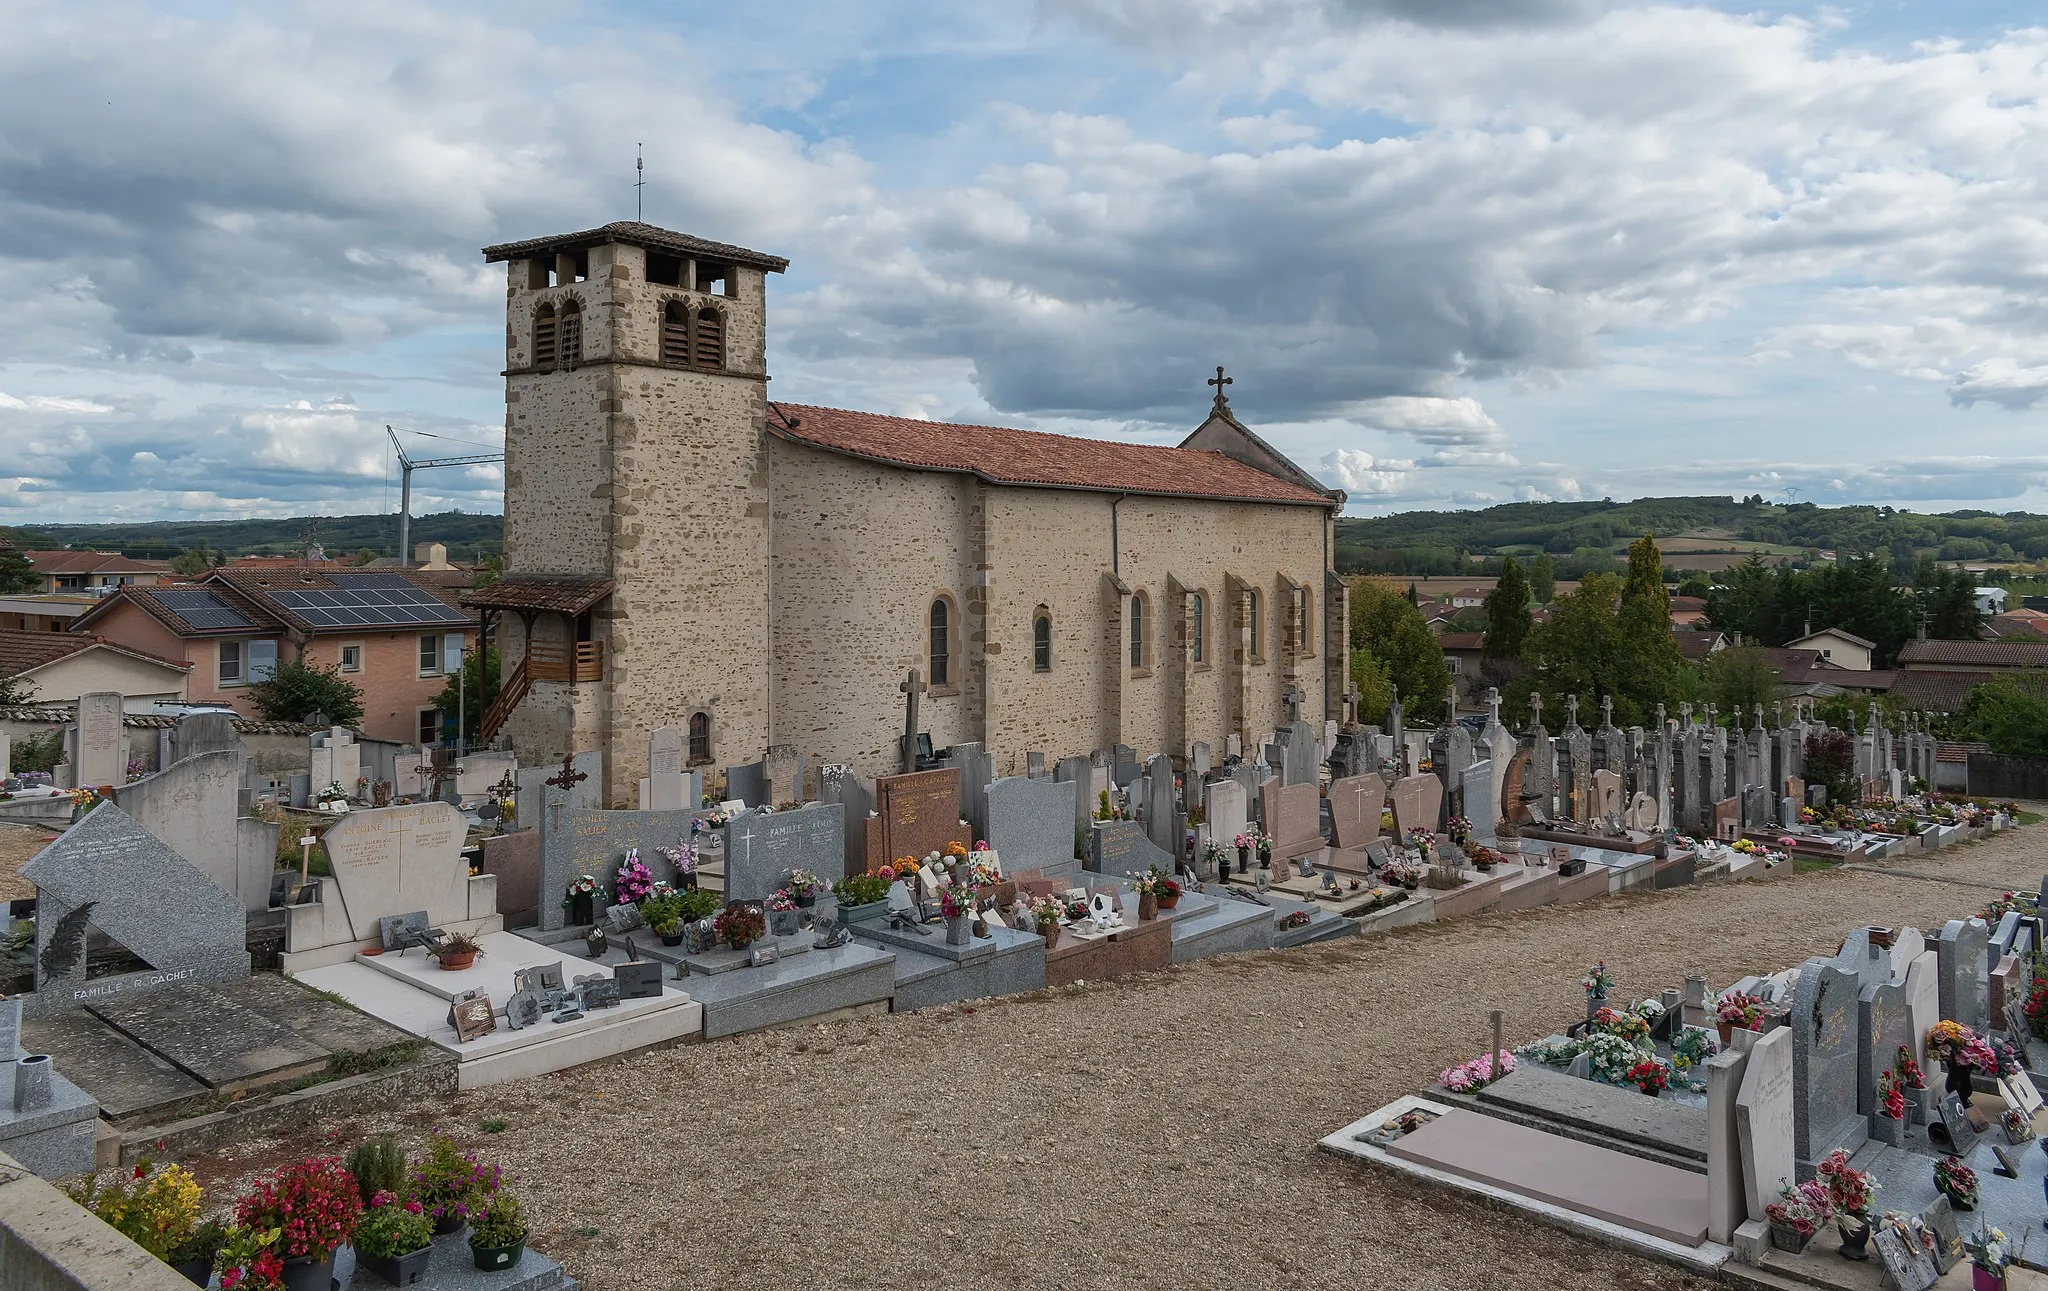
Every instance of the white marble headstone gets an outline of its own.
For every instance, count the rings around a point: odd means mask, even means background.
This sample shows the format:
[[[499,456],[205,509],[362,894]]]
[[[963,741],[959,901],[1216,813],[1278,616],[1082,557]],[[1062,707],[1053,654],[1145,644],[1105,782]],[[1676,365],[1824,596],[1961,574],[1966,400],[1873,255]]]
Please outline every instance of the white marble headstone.
[[[1785,1183],[1797,1182],[1794,1155],[1794,1095],[1792,1031],[1782,1026],[1762,1035],[1751,1045],[1743,1078],[1734,1098],[1746,1206],[1749,1219],[1765,1219],[1764,1207]]]

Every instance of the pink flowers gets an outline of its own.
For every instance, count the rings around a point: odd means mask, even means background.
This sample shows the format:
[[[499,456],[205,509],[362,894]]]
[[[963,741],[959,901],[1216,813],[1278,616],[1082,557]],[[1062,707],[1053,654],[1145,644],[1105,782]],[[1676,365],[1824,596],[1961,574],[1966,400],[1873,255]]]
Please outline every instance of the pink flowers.
[[[1439,1075],[1439,1085],[1452,1092],[1466,1092],[1480,1088],[1515,1070],[1517,1061],[1513,1054],[1502,1049],[1497,1055],[1482,1055],[1442,1071]]]
[[[283,1257],[322,1256],[350,1239],[363,1206],[355,1182],[338,1157],[321,1157],[282,1167],[272,1178],[257,1181],[236,1206],[236,1223],[244,1228],[279,1229]]]

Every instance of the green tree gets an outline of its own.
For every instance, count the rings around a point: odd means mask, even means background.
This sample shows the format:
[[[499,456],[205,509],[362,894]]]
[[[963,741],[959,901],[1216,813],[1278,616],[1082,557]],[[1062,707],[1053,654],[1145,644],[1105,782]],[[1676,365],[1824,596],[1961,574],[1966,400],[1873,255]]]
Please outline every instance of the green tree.
[[[1409,712],[1433,712],[1441,708],[1449,692],[1450,676],[1441,648],[1415,605],[1401,592],[1380,581],[1367,579],[1353,585],[1350,602],[1350,638],[1353,648],[1366,650],[1384,668],[1391,683],[1398,685],[1401,697]]]
[[[1779,688],[1776,676],[1761,648],[1750,646],[1725,648],[1712,654],[1702,668],[1703,678],[1702,694],[1705,700],[1714,704],[1721,713],[1751,714],[1757,704],[1768,706],[1777,698]]]
[[[1927,629],[1929,637],[1950,640],[1973,640],[1978,638],[1986,617],[1978,608],[1975,595],[1976,581],[1966,570],[1950,569],[1937,574],[1932,586],[1922,592],[1923,610],[1927,617]]]
[[[1529,591],[1531,600],[1537,605],[1549,605],[1555,597],[1555,562],[1548,551],[1541,551],[1533,558],[1528,571]]]
[[[8,770],[14,773],[29,772],[51,772],[64,757],[64,741],[62,727],[54,727],[47,731],[14,739],[11,745]]]
[[[340,676],[334,667],[307,663],[302,660],[279,661],[270,679],[250,685],[248,692],[263,718],[276,721],[301,722],[314,713],[324,714],[329,724],[351,726],[360,720],[363,710],[361,691],[355,684]]]
[[[465,653],[460,673],[461,687],[452,675],[434,701],[436,709],[445,715],[453,715],[462,708],[462,728],[467,738],[474,738],[481,727],[483,715],[500,691],[500,665],[498,655],[494,648],[487,646],[481,649],[471,648]]]
[[[1710,581],[1703,575],[1695,573],[1689,575],[1678,585],[1678,595],[1705,600],[1712,591]]]
[[[0,706],[12,706],[27,703],[30,699],[29,687],[14,675],[0,672]]]
[[[473,575],[473,587],[479,589],[488,587],[496,583],[503,576],[504,562],[502,556],[487,553],[478,560]]]
[[[27,556],[9,546],[0,545],[0,594],[16,594],[34,592],[40,588],[40,580]]]
[[[170,561],[170,568],[173,573],[189,577],[203,575],[214,567],[215,563],[210,558],[210,554],[203,543],[198,546],[186,549]]]
[[[1367,649],[1354,646],[1349,653],[1349,675],[1352,687],[1358,692],[1357,710],[1360,721],[1379,721],[1379,716],[1387,712],[1393,697],[1391,679],[1386,667]]]
[[[2048,673],[2030,670],[2015,676],[1996,678],[1974,686],[1956,717],[1956,728],[1963,737],[1987,742],[1994,753],[2031,757],[2048,757]]]
[[[1504,560],[1499,581],[1486,598],[1483,607],[1486,618],[1485,638],[1483,652],[1485,659],[1519,660],[1532,627],[1529,581],[1520,564],[1511,556]]]

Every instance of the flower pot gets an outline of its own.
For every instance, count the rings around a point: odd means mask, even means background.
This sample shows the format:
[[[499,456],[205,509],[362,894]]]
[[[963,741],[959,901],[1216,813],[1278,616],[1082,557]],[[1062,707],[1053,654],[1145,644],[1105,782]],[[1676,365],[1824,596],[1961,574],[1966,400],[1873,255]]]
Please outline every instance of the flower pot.
[[[885,899],[877,901],[850,906],[842,904],[839,908],[839,915],[841,923],[878,920],[886,913],[887,903]]]
[[[774,911],[769,913],[770,932],[774,935],[780,937],[794,936],[800,928],[800,915],[796,910],[790,911]]]
[[[525,1238],[523,1234],[518,1240],[506,1246],[486,1247],[471,1243],[474,1264],[477,1269],[488,1271],[508,1269],[519,1263],[523,1253]]]
[[[1837,1218],[1837,1227],[1842,1239],[1838,1254],[1843,1258],[1858,1261],[1869,1259],[1868,1244],[1873,1229],[1866,1219],[1853,1216],[1843,1216]]]
[[[467,1225],[467,1217],[459,1212],[452,1212],[437,1218],[433,1232],[437,1236],[444,1236],[457,1233]]]
[[[425,1272],[431,1259],[432,1247],[428,1246],[406,1254],[394,1257],[374,1257],[358,1254],[358,1264],[395,1286],[407,1286],[419,1281]]]
[[[1237,852],[1238,861],[1237,872],[1242,875],[1249,870],[1250,847],[1238,847]]]
[[[1048,951],[1056,948],[1059,943],[1061,932],[1061,926],[1056,922],[1038,925],[1038,930],[1045,941],[1045,946]]]
[[[1732,1042],[1732,1034],[1734,1027],[1732,1022],[1723,1020],[1717,1020],[1717,1027],[1721,1046],[1724,1050],[1728,1048]]]
[[[281,1280],[285,1291],[332,1291],[333,1281],[332,1270],[334,1253],[331,1249],[319,1257],[308,1256],[284,1260]]]
[[[1980,1266],[1972,1265],[1972,1284],[1974,1291],[2005,1291],[2006,1281],[2002,1273],[1993,1272]]]
[[[800,909],[809,909],[814,907],[817,899],[815,895],[807,895],[794,897],[794,904]]]
[[[1770,1222],[1769,1228],[1773,1243],[1777,1248],[1796,1254],[1802,1252],[1813,1237],[1813,1233],[1801,1234],[1792,1225]]]
[[[595,899],[593,893],[571,896],[569,922],[574,925],[588,925],[595,922]]]
[[[1590,1023],[1601,1008],[1606,1007],[1607,997],[1604,992],[1587,992],[1586,1020]]]
[[[1138,918],[1142,921],[1149,921],[1157,918],[1159,907],[1158,898],[1153,894],[1148,892],[1140,895],[1138,906]]]
[[[51,1058],[49,1054],[29,1054],[15,1063],[13,1099],[13,1110],[19,1113],[35,1111],[49,1104],[52,1099],[50,1082]]]
[[[685,939],[685,934],[680,931],[672,933],[658,934],[662,944],[666,947],[676,947],[681,945]]]
[[[1172,910],[1177,908],[1181,894],[1176,892],[1167,895],[1163,895],[1157,898],[1157,905],[1160,910]]]
[[[961,946],[969,944],[970,936],[968,916],[963,915],[945,917],[945,944],[953,946]]]
[[[459,971],[471,967],[476,959],[478,952],[472,951],[454,954],[445,954],[439,957],[438,962],[440,968],[444,971]]]
[[[206,1287],[212,1274],[212,1261],[208,1259],[196,1259],[173,1264],[174,1270],[196,1286]]]

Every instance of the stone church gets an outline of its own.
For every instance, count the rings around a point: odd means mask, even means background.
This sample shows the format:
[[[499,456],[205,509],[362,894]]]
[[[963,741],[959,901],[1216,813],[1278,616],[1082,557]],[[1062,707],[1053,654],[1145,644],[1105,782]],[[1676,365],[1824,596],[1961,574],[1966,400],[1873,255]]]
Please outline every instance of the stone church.
[[[503,729],[528,765],[583,749],[604,752],[606,803],[631,806],[653,728],[687,731],[687,761],[709,768],[757,760],[770,745],[792,745],[811,765],[845,761],[867,775],[898,771],[910,672],[918,675],[918,725],[936,747],[977,740],[996,753],[998,772],[1022,772],[1026,750],[1060,758],[1120,743],[1182,757],[1200,739],[1221,755],[1229,733],[1250,741],[1288,720],[1290,701],[1311,724],[1336,715],[1345,684],[1347,597],[1332,567],[1334,518],[1344,502],[1233,416],[1219,369],[1210,416],[1175,448],[810,407],[770,397],[765,360],[767,279],[786,259],[637,223],[485,248],[486,261],[507,264],[505,578],[469,598],[500,643],[505,686],[485,733]]]

